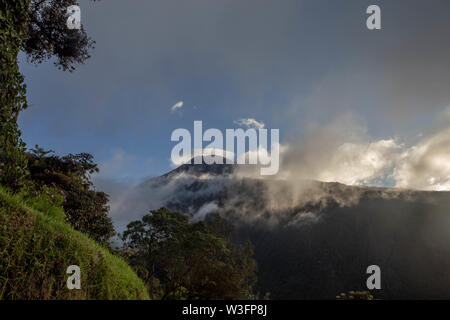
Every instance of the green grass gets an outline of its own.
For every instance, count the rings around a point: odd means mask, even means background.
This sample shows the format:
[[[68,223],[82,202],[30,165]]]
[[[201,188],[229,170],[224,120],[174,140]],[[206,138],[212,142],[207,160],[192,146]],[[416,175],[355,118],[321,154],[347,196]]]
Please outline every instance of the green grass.
[[[38,199],[25,201],[19,196],[10,194],[0,187],[0,299],[149,299],[148,293],[143,283],[123,259],[114,255],[87,236],[75,230],[65,222],[64,213],[61,209]],[[66,270],[69,265],[78,265],[81,270],[81,289],[69,290],[66,285],[67,277]]]

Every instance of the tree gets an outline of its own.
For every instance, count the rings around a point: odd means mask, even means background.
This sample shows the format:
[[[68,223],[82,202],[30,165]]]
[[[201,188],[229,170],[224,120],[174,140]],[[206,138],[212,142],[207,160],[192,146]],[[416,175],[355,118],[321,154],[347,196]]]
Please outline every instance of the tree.
[[[73,71],[76,64],[84,63],[89,57],[89,51],[93,46],[94,42],[87,36],[83,28],[76,30],[69,30],[66,25],[66,11],[68,6],[77,4],[76,0],[0,0],[0,183],[16,191],[22,186],[27,175],[26,167],[25,144],[20,137],[21,133],[17,124],[18,117],[21,111],[27,108],[26,95],[26,87],[23,76],[20,74],[17,60],[19,52],[23,50],[31,62],[40,63],[52,57],[56,58],[55,64],[59,69]]]
[[[150,294],[153,298],[172,299],[248,299],[253,297],[253,287],[256,281],[256,263],[252,257],[253,253],[251,245],[237,246],[231,242],[231,228],[225,220],[217,216],[209,222],[190,223],[186,215],[176,212],[171,212],[164,207],[145,216],[139,221],[134,221],[129,224],[123,235],[124,251],[127,255],[130,262],[144,278],[149,288]],[[220,232],[227,229],[226,233]]]
[[[22,0],[14,1],[0,0],[0,183],[14,190],[20,188],[26,175],[26,160],[24,156],[25,145],[21,139],[17,123],[19,112],[27,107],[25,95],[26,91],[26,87],[23,82],[25,78],[20,74],[17,62],[17,57],[26,36],[28,12],[27,9],[28,1]]]
[[[68,221],[75,229],[85,233],[98,242],[105,243],[114,235],[114,230],[111,219],[108,215],[108,196],[103,192],[94,191],[91,179],[92,174],[98,172],[98,167],[93,161],[92,155],[85,153],[74,155],[70,154],[63,157],[59,157],[55,155],[50,155],[53,151],[46,151],[37,146],[27,154],[28,162],[28,168],[31,180],[39,190],[44,186],[55,188],[58,192],[64,196],[64,200],[63,207]]]
[[[75,65],[83,63],[90,57],[89,50],[93,48],[95,42],[88,37],[83,27],[80,29],[69,29],[66,24],[67,20],[67,8],[72,5],[78,5],[78,1],[74,0],[31,0],[28,11],[28,20],[26,37],[23,43],[23,50],[27,55],[30,62],[36,63],[40,63],[52,57],[56,58],[55,64],[59,69],[72,71],[75,69]]]

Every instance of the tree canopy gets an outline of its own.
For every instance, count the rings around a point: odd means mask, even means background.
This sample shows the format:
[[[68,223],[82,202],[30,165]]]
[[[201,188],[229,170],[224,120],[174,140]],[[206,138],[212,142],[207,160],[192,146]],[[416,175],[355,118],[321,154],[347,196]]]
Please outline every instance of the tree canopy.
[[[59,69],[73,71],[76,65],[84,63],[90,56],[89,51],[93,48],[95,43],[87,34],[82,25],[80,29],[69,29],[66,24],[67,20],[67,8],[72,5],[78,5],[78,1],[74,0],[31,0],[28,11],[27,35],[23,44],[23,50],[27,55],[30,62],[36,63],[40,63],[53,57],[56,59],[54,63]]]
[[[85,153],[75,155],[71,154],[61,157],[55,155],[51,155],[52,151],[46,151],[37,146],[27,154],[30,179],[40,191],[44,186],[53,188],[64,197],[63,207],[68,221],[75,229],[87,234],[97,241],[105,244],[114,234],[114,230],[111,219],[108,215],[108,195],[93,189],[93,184],[91,180],[91,175],[98,171],[98,167],[93,161],[92,155]]]
[[[171,212],[165,207],[150,213],[140,220],[131,222],[123,234],[124,250],[130,262],[135,268],[148,285],[151,297],[155,299],[244,299],[253,298],[253,287],[256,281],[256,261],[252,258],[253,250],[250,244],[237,246],[231,242],[232,228],[226,221],[218,216],[214,216],[210,221],[190,223],[188,216],[177,212]]]

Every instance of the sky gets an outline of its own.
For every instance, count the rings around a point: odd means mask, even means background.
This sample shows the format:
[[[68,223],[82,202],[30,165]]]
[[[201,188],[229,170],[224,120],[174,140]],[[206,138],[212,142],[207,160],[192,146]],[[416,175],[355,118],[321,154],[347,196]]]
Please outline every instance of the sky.
[[[30,107],[21,114],[20,124],[24,140],[30,148],[37,144],[58,154],[85,152],[93,154],[101,170],[96,185],[109,191],[115,183],[135,184],[171,170],[170,154],[174,145],[170,134],[177,128],[193,129],[193,120],[202,120],[204,128],[224,129],[249,126],[279,129],[284,152],[279,175],[356,184],[391,186],[429,190],[450,190],[450,25],[448,0],[399,0],[395,1],[335,0],[146,0],[105,0],[98,2],[80,1],[82,24],[96,44],[90,59],[73,73],[60,72],[49,62],[36,66],[27,63],[24,56],[20,56],[20,68],[25,77]],[[368,30],[366,8],[373,3],[381,7],[381,30]]]

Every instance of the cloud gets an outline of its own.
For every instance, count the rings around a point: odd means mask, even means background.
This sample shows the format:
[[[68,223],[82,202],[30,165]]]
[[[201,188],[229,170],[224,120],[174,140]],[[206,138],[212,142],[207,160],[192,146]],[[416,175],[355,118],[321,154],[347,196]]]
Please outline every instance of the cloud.
[[[388,186],[402,188],[439,191],[450,190],[450,130],[448,125],[437,132],[419,135],[416,141],[409,143],[393,136],[382,139],[374,139],[369,136],[365,127],[360,125],[350,117],[343,117],[324,127],[313,127],[302,138],[292,139],[284,144],[283,151],[280,155],[280,170],[277,178],[295,181],[301,179],[317,180],[327,182],[337,182],[349,185],[377,186],[384,187]],[[447,109],[439,119],[442,121]]]
[[[220,212],[221,210],[216,203],[212,202],[211,203],[207,203],[205,204],[193,215],[192,220],[193,221],[197,221],[204,220],[208,214],[216,212]]]
[[[199,208],[194,208],[194,202],[199,199],[203,200],[217,197],[217,194],[231,181],[225,177],[206,174],[193,175],[189,172],[176,172],[167,179],[163,177],[152,178],[136,186],[114,183],[109,183],[104,190],[111,194],[110,207],[111,207],[110,214],[118,230],[122,232],[126,224],[133,220],[139,219],[151,210],[165,206],[177,210],[181,206],[186,206],[182,211],[187,214],[196,219],[202,219],[208,214],[219,208],[212,203],[208,205],[204,204]],[[99,181],[100,185],[105,187],[104,181]]]
[[[183,101],[180,101],[178,102],[171,107],[171,111],[172,113],[176,111],[177,109],[181,109],[182,108],[184,104]]]
[[[305,225],[306,224],[311,224],[316,223],[320,220],[320,216],[314,213],[310,212],[300,212],[294,216],[291,221],[288,222],[286,226],[288,227]]]
[[[427,131],[410,142],[398,137],[387,136],[376,139],[370,136],[366,127],[352,116],[343,116],[325,126],[312,126],[302,137],[287,139],[280,147],[280,170],[277,176],[271,177],[260,176],[257,166],[243,166],[229,177],[202,172],[199,176],[190,172],[176,172],[168,178],[155,178],[135,186],[98,179],[95,183],[111,194],[111,215],[120,231],[129,221],[140,218],[150,210],[165,206],[182,211],[197,220],[203,219],[212,212],[235,215],[245,222],[265,221],[269,226],[281,222],[294,226],[317,222],[331,203],[344,207],[357,205],[367,188],[350,188],[345,185],[360,186],[396,187],[401,189],[376,189],[371,191],[374,196],[383,198],[408,197],[415,192],[404,189],[434,190],[439,191],[450,190],[450,119],[445,117],[447,109],[439,116],[440,128]],[[100,165],[109,174],[120,170],[134,159],[118,148],[109,160]],[[343,183],[339,184],[321,184],[312,180]],[[204,150],[207,155],[213,150]],[[259,148],[258,153],[267,151]]]
[[[238,124],[237,125],[249,128],[262,129],[266,126],[265,125],[262,121],[258,121],[252,118],[242,118],[238,120],[236,120],[232,123]]]
[[[350,185],[374,185],[385,184],[389,178],[391,169],[398,159],[401,151],[401,146],[392,138],[387,140],[381,140],[365,143],[344,143],[338,147],[335,153],[330,156],[329,164],[317,175],[317,180],[328,182],[336,181]]]
[[[127,170],[135,165],[137,160],[135,156],[126,153],[122,148],[116,148],[111,151],[111,156],[109,159],[105,160],[99,164],[99,171],[100,169],[99,175],[104,178],[120,178]]]
[[[425,190],[436,190],[441,191],[446,190],[450,190],[450,129],[446,129],[422,140],[416,145],[404,151],[394,173],[397,187],[406,188],[411,188]]]
[[[234,152],[229,151],[227,150],[216,148],[204,148],[202,149],[203,153],[202,153],[204,158],[209,157],[221,157],[234,160],[235,156]],[[170,158],[170,165],[173,169],[181,165],[189,162],[194,156],[195,155],[200,154],[200,150],[195,149],[190,153],[192,154],[184,154],[177,159],[174,159]]]
[[[229,176],[224,176],[205,173],[198,174],[188,171],[176,172],[168,178],[163,177],[151,179],[135,187],[126,188],[122,185],[110,186],[106,191],[112,192],[111,215],[120,231],[129,221],[140,218],[150,210],[165,206],[187,213],[193,220],[202,220],[213,211],[249,223],[263,221],[269,227],[283,222],[286,226],[302,226],[320,221],[322,212],[326,212],[330,204],[345,207],[357,205],[363,194],[367,197],[366,188],[350,187],[345,185],[387,186],[428,190],[450,190],[450,128],[430,135],[421,137],[419,141],[409,146],[393,138],[373,139],[363,134],[363,128],[355,124],[351,126],[349,121],[338,120],[325,128],[316,128],[304,139],[284,145],[280,155],[282,162],[279,175],[274,178],[265,178],[253,171],[239,170]],[[408,199],[414,192],[401,189],[371,189],[370,194],[374,197],[388,199],[402,197]],[[324,184],[312,180],[344,183],[342,184]]]

